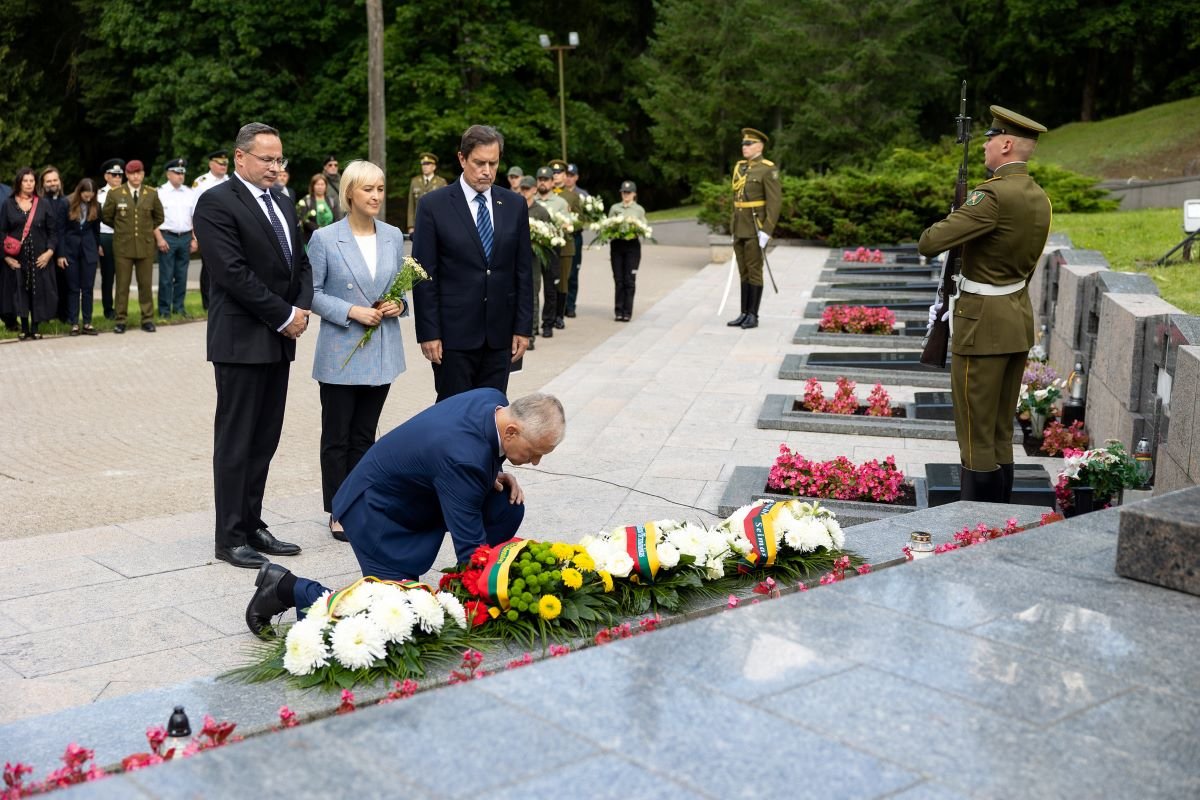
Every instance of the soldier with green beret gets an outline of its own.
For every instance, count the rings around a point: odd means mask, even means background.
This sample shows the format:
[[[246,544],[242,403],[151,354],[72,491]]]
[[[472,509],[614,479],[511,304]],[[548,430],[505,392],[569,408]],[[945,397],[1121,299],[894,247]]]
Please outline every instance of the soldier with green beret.
[[[1033,312],[1026,287],[1042,254],[1051,223],[1051,204],[1044,191],[1030,178],[1027,163],[1045,126],[1000,106],[990,106],[994,122],[984,135],[984,163],[992,177],[971,191],[963,204],[946,218],[925,230],[918,241],[921,254],[930,256],[963,245],[962,271],[949,304],[952,391],[956,431],[962,467],[961,499],[1007,503],[1011,497],[1013,477],[1013,422],[1028,351],[1034,344]],[[931,317],[944,313],[940,303],[931,308]]]
[[[763,252],[779,219],[782,200],[782,194],[778,168],[774,163],[762,157],[765,146],[769,140],[766,134],[752,128],[743,128],[741,145],[743,158],[734,167],[732,181],[734,197],[731,230],[741,285],[741,314],[726,324],[731,327],[754,328],[758,326],[758,314],[763,291]]]
[[[420,164],[421,174],[413,177],[410,183],[410,190],[407,209],[407,230],[410,235],[415,227],[415,218],[417,205],[422,196],[437,189],[447,186],[446,180],[437,174],[438,158],[432,153],[423,151],[420,155]]]

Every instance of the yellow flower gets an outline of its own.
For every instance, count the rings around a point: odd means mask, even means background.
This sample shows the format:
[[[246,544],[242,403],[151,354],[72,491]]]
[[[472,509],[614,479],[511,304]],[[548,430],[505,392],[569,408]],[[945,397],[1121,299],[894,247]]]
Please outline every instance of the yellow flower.
[[[565,585],[572,590],[581,588],[582,582],[582,575],[578,570],[568,567],[561,571],[562,580]]]
[[[602,570],[598,572],[604,584],[606,594],[607,593],[611,593],[614,589],[613,580],[611,574],[607,571]]]
[[[575,566],[580,570],[584,572],[589,572],[595,570],[595,563],[591,556],[585,552],[578,552],[572,559]]]
[[[568,560],[574,552],[573,546],[561,542],[552,544],[550,549],[552,554],[557,560],[562,561]]]
[[[560,600],[553,595],[546,595],[542,596],[538,604],[538,611],[541,618],[548,621],[554,619],[560,615],[562,608]]]

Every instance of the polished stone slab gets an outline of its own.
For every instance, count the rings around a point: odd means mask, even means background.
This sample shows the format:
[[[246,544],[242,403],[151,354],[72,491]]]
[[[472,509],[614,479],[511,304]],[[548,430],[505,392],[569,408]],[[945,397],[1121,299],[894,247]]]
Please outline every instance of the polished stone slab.
[[[897,320],[903,322],[907,321],[926,322],[928,315],[928,308],[931,301],[928,296],[865,296],[860,294],[837,298],[815,299],[804,306],[804,317],[812,319],[820,319],[828,306],[844,306],[848,305],[890,309],[894,313]]]
[[[913,404],[905,404],[906,417],[878,417],[811,412],[798,407],[803,400],[803,396],[767,394],[757,421],[757,427],[762,429],[806,431],[857,436],[885,436],[952,441],[956,439],[953,421],[916,419]],[[1020,442],[1020,432],[1016,431],[1013,438],[1014,443]]]
[[[1012,501],[1019,504],[1044,506],[1051,508],[1055,507],[1056,500],[1050,475],[1042,464],[1014,464]],[[928,486],[930,507],[958,501],[961,491],[961,464],[957,463],[926,463],[925,474]],[[1014,436],[1014,442],[1021,436],[1018,430]]]
[[[1122,509],[1115,570],[1119,575],[1200,596],[1200,486],[1165,494],[1152,504],[1141,503]]]
[[[887,385],[906,385],[950,389],[950,374],[948,369],[937,369],[920,365],[915,351],[884,352],[872,354],[840,353],[802,354],[786,354],[777,374],[780,379],[805,381],[812,376],[821,380],[833,380],[839,377],[846,377],[861,383],[881,382]],[[865,362],[859,360],[857,364],[845,356],[873,355],[881,357]],[[886,359],[882,356],[902,356],[901,358]],[[812,359],[811,355],[820,355],[819,359]]]
[[[893,350],[911,349],[919,346],[924,335],[924,326],[914,323],[906,323],[895,329],[891,335],[877,334],[827,333],[819,331],[819,323],[809,322],[802,322],[797,328],[792,340],[794,344],[806,344],[839,347],[864,347]]]
[[[809,500],[813,498],[798,498],[766,491],[770,467],[739,466],[734,469],[718,507],[718,514],[726,517],[740,507],[759,499],[787,500],[792,499]],[[915,505],[911,506],[843,500],[820,500],[821,505],[834,511],[843,527],[893,516],[906,514],[927,507],[924,478],[910,478],[915,494]]]

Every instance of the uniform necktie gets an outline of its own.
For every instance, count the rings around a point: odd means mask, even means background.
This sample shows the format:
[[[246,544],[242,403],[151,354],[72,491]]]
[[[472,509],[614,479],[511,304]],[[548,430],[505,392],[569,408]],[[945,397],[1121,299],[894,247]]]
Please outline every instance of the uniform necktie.
[[[264,202],[269,219],[290,270],[292,263],[292,255],[287,237],[281,221],[275,212],[274,207],[268,191],[259,196]]]
[[[476,199],[478,206],[478,210],[476,222],[478,231],[482,245],[488,260],[491,258],[493,242],[493,228],[484,193],[478,193]]]
[[[139,193],[136,189],[133,193],[133,201],[136,206],[137,206]]]

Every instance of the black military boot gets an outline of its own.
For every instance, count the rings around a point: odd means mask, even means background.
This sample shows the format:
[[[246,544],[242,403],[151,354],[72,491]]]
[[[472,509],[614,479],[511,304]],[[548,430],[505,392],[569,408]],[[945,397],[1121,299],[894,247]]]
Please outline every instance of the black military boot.
[[[564,320],[566,304],[566,296],[564,292],[556,297],[556,315],[552,326],[557,329],[565,329],[565,320]]]
[[[1000,497],[997,501],[1006,504],[1011,503],[1014,479],[1014,463],[999,464],[999,466],[1002,476],[1002,487]]]
[[[741,298],[740,305],[740,313],[738,317],[726,323],[728,327],[740,327],[745,320],[747,314],[748,292],[749,284],[742,282],[740,285]]]
[[[748,285],[747,311],[745,320],[741,323],[741,328],[745,329],[749,329],[758,327],[758,313],[764,287],[761,285]]]
[[[1003,474],[1000,468],[987,472],[972,470],[962,467],[960,474],[960,500],[965,501],[988,502],[998,503],[1005,502],[1001,499],[1003,492]]]

